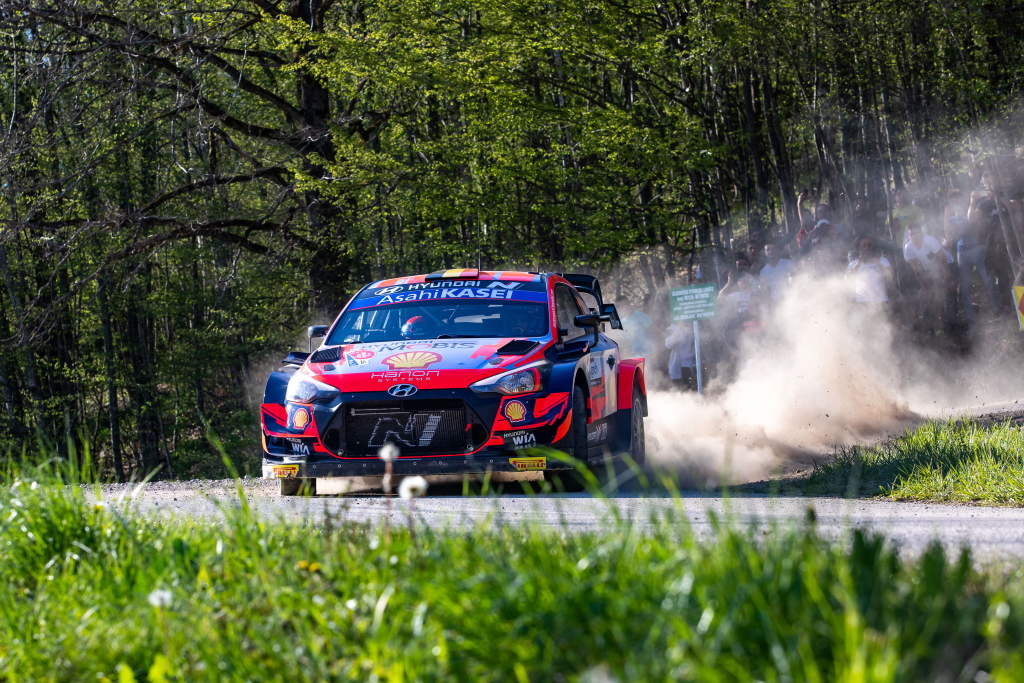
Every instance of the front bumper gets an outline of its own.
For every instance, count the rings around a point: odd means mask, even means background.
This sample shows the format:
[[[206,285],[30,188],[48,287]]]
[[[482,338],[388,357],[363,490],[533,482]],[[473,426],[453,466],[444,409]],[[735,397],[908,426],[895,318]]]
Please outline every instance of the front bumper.
[[[460,456],[454,457],[401,457],[392,462],[392,473],[397,476],[419,475],[482,474],[490,472],[520,472],[573,469],[570,463],[544,455],[511,454],[507,455],[485,455],[481,457]],[[329,477],[380,476],[385,475],[385,463],[378,458],[341,460],[299,459],[269,459],[264,456],[262,469],[264,478],[325,478]]]

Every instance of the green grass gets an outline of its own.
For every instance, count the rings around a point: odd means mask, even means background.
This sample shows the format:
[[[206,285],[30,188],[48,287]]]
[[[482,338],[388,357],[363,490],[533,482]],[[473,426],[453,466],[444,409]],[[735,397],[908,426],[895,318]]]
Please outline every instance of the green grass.
[[[1024,573],[980,573],[966,553],[949,558],[938,545],[912,561],[899,558],[881,537],[855,533],[840,545],[819,536],[810,517],[803,525],[758,534],[722,523],[713,537],[699,539],[689,532],[684,515],[669,513],[643,528],[612,519],[606,531],[585,533],[493,522],[460,531],[391,529],[320,519],[298,524],[259,521],[245,507],[226,509],[223,521],[162,520],[131,515],[113,502],[97,507],[81,487],[63,485],[51,475],[22,473],[0,493],[0,681],[515,681],[865,681],[974,680],[977,669],[1003,680],[1021,680],[1024,666],[1016,652],[1024,632]]]
[[[841,449],[830,459],[817,465],[806,481],[804,489],[807,494],[866,496],[883,496],[900,499],[1024,506],[1024,430],[1011,422],[986,426],[974,421],[928,422],[899,437],[874,447]]]

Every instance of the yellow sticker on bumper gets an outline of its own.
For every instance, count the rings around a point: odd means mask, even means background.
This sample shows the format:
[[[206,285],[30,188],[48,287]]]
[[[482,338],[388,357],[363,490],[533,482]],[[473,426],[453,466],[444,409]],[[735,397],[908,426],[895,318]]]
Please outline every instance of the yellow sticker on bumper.
[[[289,465],[278,465],[272,466],[272,474],[274,478],[293,478],[298,476],[299,470],[299,465],[295,464]]]
[[[532,457],[528,458],[511,458],[510,462],[517,470],[522,471],[544,470],[546,467],[546,457]]]

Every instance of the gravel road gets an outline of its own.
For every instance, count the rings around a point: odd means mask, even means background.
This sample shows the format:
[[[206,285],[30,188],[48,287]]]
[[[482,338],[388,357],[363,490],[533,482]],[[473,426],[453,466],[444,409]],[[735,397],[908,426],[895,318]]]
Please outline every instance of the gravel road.
[[[837,538],[854,526],[882,531],[908,553],[918,554],[935,538],[952,550],[969,544],[978,559],[1024,558],[1024,509],[827,498],[773,498],[752,493],[725,499],[718,495],[685,493],[678,503],[668,496],[623,495],[604,501],[583,493],[532,497],[516,493],[495,497],[462,497],[457,487],[434,487],[428,497],[416,501],[416,517],[435,527],[467,525],[488,521],[493,524],[530,522],[579,530],[594,529],[611,523],[613,510],[621,517],[643,526],[652,514],[681,504],[696,534],[712,534],[712,516],[731,519],[740,524],[798,523],[806,518],[808,508],[813,508],[822,534]],[[139,490],[129,485],[104,485],[101,496],[105,499],[130,498],[132,509],[139,513],[217,519],[225,509],[239,505],[234,481],[195,480],[152,483]],[[327,514],[338,520],[383,521],[388,502],[381,496],[318,497],[311,499],[278,497],[276,482],[248,478],[241,482],[249,503],[260,518],[319,525]],[[968,411],[997,421],[1020,416],[1021,405],[1014,403]],[[405,524],[406,515],[405,501],[391,498],[392,524]]]

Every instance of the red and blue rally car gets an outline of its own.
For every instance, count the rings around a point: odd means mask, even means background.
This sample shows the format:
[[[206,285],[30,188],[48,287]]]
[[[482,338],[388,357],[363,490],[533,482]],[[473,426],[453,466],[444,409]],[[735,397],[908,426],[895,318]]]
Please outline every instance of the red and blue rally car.
[[[542,471],[549,473],[572,468],[569,463],[528,452],[535,446],[552,446],[590,465],[628,453],[637,464],[645,462],[644,422],[647,409],[643,359],[620,359],[618,345],[604,333],[605,325],[622,329],[614,304],[604,304],[599,283],[593,276],[459,269],[373,282],[356,293],[332,325],[309,327],[309,338],[325,338],[319,349],[310,353],[292,352],[268,379],[261,411],[264,452],[263,477],[281,479],[281,493],[294,493],[317,478],[384,475],[384,465],[377,452],[390,441],[401,451],[392,465],[395,476]]]

